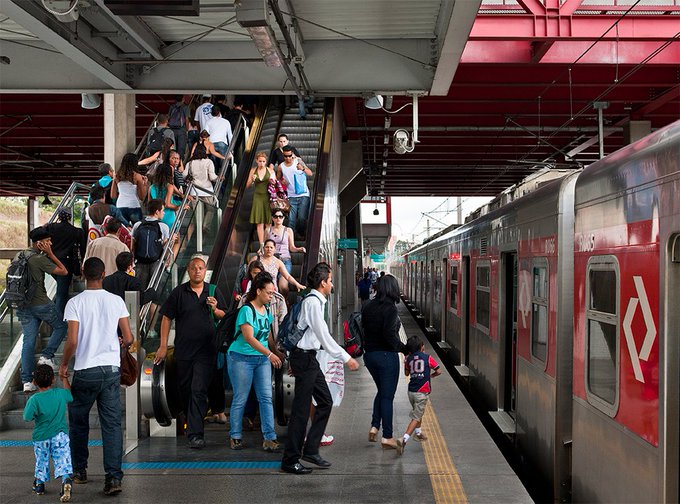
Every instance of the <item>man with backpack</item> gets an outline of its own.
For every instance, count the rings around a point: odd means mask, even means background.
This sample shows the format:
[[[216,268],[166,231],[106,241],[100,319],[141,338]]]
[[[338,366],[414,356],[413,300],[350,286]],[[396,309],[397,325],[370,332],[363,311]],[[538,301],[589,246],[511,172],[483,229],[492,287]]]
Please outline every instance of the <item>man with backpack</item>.
[[[24,394],[38,390],[33,383],[33,373],[35,366],[34,355],[41,322],[45,322],[52,327],[52,334],[38,361],[38,364],[47,364],[55,368],[53,358],[67,331],[67,326],[63,319],[63,315],[47,295],[44,282],[46,273],[58,276],[68,275],[68,270],[52,251],[50,232],[44,227],[37,227],[29,233],[33,248],[18,253],[10,265],[7,274],[6,299],[9,306],[15,307],[23,332],[23,342],[21,358],[21,376]]]
[[[148,204],[148,209],[149,215],[145,217],[142,221],[135,223],[132,230],[133,242],[132,248],[136,262],[135,274],[140,281],[143,288],[146,288],[149,284],[151,277],[161,258],[164,246],[169,241],[169,228],[166,223],[161,222],[164,212],[164,204],[162,200],[158,199],[151,199]]]
[[[83,223],[86,229],[97,226],[101,226],[104,220],[108,216],[112,216],[122,223],[126,227],[130,226],[129,221],[125,218],[120,210],[114,205],[105,202],[105,189],[99,185],[95,185],[90,190],[90,198],[93,202],[85,211],[85,217]]]
[[[282,471],[294,474],[309,474],[313,470],[300,464],[300,459],[316,465],[321,468],[328,468],[332,464],[319,456],[319,446],[330,415],[333,402],[325,377],[316,358],[316,352],[322,348],[332,356],[343,361],[352,370],[358,370],[359,364],[333,338],[324,319],[324,309],[327,298],[333,290],[332,269],[328,264],[323,262],[317,264],[308,274],[307,285],[311,287],[311,293],[297,303],[283,321],[279,334],[279,340],[291,342],[295,337],[291,338],[290,324],[286,319],[291,318],[294,323],[295,332],[302,335],[290,350],[290,366],[295,378],[295,396],[293,400],[286,444],[281,466]],[[313,396],[317,404],[311,426],[305,436]]]
[[[159,114],[156,127],[150,130],[147,142],[147,146],[144,157],[147,158],[162,150],[164,139],[169,138],[176,147],[175,134],[168,124],[168,116],[164,114]]]
[[[175,98],[175,103],[170,106],[168,113],[168,124],[174,135],[175,141],[175,148],[180,155],[180,159],[184,161],[188,139],[188,130],[190,127],[190,113],[188,105],[185,104],[183,95],[177,95]]]
[[[365,272],[363,277],[357,284],[358,289],[359,297],[361,301],[361,308],[369,301],[370,297],[370,292],[372,285],[371,281],[369,277],[369,272]]]

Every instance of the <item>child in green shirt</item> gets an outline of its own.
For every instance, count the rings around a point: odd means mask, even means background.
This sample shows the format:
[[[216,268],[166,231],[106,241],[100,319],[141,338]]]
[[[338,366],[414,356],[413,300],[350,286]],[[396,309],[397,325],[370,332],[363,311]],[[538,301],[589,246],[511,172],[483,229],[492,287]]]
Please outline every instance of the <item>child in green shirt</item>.
[[[71,498],[72,483],[71,476],[73,472],[66,416],[67,403],[73,400],[70,389],[68,378],[63,378],[64,388],[51,388],[55,379],[54,371],[51,366],[45,364],[36,366],[33,383],[39,388],[39,392],[30,397],[25,407],[23,416],[25,421],[36,420],[32,436],[36,460],[35,477],[32,489],[36,494],[41,495],[45,490],[45,484],[50,478],[50,456],[53,461],[55,478],[62,477],[62,485],[60,497],[60,502],[68,502]]]

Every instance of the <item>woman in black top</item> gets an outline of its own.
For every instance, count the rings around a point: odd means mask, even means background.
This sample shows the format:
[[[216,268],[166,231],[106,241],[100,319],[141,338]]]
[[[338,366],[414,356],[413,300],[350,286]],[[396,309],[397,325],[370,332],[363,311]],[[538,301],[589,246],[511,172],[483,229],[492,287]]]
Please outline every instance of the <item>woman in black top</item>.
[[[399,378],[399,352],[404,352],[404,346],[399,337],[400,322],[396,304],[399,300],[399,289],[397,281],[393,275],[384,275],[376,285],[376,297],[365,305],[362,311],[362,321],[364,336],[364,361],[377,387],[377,392],[374,402],[369,441],[373,442],[377,441],[377,434],[382,424],[383,435],[381,444],[384,449],[390,448],[397,449],[397,444],[393,436],[393,402]]]

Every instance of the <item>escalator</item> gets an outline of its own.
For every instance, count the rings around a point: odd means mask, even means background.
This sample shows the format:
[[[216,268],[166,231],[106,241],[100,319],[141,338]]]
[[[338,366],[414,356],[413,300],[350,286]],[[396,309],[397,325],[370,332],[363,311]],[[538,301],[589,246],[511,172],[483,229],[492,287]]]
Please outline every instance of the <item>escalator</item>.
[[[226,297],[231,297],[240,266],[244,264],[254,244],[254,226],[250,224],[249,219],[254,191],[245,189],[249,170],[255,163],[255,153],[262,151],[269,153],[274,146],[279,132],[286,133],[314,173],[309,182],[313,201],[307,223],[307,240],[303,245],[307,247],[308,255],[293,254],[294,276],[306,275],[306,271],[317,262],[320,238],[313,233],[320,234],[328,156],[325,150],[330,144],[328,117],[334,100],[315,103],[312,113],[304,120],[274,104],[270,104],[254,124],[251,131],[252,137],[239,164],[223,215],[208,262],[209,281],[217,285]],[[149,353],[143,364],[140,382],[140,393],[142,401],[142,410],[147,417],[153,417],[162,425],[169,425],[180,411],[180,403],[177,391],[174,359],[170,348],[163,366],[153,366],[153,353]],[[292,383],[278,371],[274,380],[275,408],[279,425],[286,425],[292,397]],[[143,346],[149,351],[155,350],[160,342],[154,337],[147,337]],[[158,319],[150,324],[149,334],[157,333],[160,323]],[[185,258],[187,263],[190,254]]]

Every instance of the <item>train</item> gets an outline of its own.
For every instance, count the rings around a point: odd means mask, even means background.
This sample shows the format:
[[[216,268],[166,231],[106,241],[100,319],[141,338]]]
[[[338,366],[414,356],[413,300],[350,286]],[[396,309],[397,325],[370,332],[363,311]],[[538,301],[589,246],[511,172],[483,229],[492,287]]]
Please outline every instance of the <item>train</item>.
[[[679,502],[680,478],[680,120],[584,168],[547,183],[532,192],[457,227],[451,227],[410,250],[390,269],[400,282],[403,298],[418,312],[433,340],[445,349],[471,394],[498,424],[533,477],[547,483],[554,502]]]

